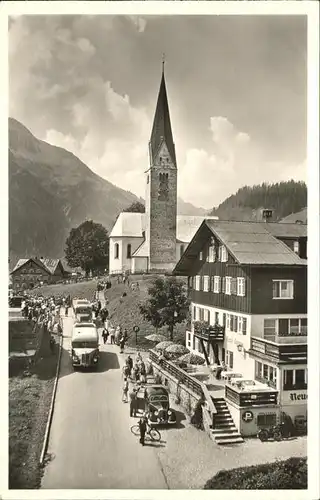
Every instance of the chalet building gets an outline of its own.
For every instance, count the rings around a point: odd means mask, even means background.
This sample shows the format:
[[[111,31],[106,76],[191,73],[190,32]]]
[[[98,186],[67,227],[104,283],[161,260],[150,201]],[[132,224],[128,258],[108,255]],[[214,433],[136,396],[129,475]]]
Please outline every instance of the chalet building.
[[[10,274],[14,290],[15,288],[20,290],[34,287],[42,283],[51,284],[64,279],[68,273],[65,270],[60,259],[39,258],[35,257],[36,258],[30,258],[20,259]]]
[[[174,269],[174,275],[188,276],[188,286],[191,303],[191,328],[186,333],[186,344],[189,349],[204,356],[208,364],[224,361],[229,369],[247,378],[267,384],[278,391],[281,410],[293,418],[298,415],[306,415],[307,407],[307,226],[302,224],[263,222],[205,221],[201,225]]]
[[[126,271],[133,273],[140,273],[151,272],[156,273],[171,272],[183,253],[186,247],[204,219],[204,216],[182,215],[177,215],[177,192],[178,172],[176,154],[171,124],[164,72],[163,70],[149,145],[149,166],[145,172],[146,204],[144,214],[125,212],[120,213],[110,233],[109,270],[110,274],[120,274]],[[215,215],[210,219],[218,219]]]

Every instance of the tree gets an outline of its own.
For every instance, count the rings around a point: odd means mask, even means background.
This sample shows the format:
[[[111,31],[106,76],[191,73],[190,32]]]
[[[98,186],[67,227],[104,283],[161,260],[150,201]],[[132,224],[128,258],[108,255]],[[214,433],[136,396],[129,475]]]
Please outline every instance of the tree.
[[[65,253],[67,262],[70,267],[81,267],[86,273],[87,276],[90,271],[93,272],[108,267],[109,259],[109,239],[107,230],[102,225],[89,220],[84,222],[76,228],[71,229],[70,233],[66,241]]]
[[[123,212],[132,212],[141,213],[145,213],[145,208],[144,204],[139,201],[135,202],[133,202],[130,206],[123,210]]]
[[[148,290],[149,297],[145,304],[139,306],[140,312],[147,321],[148,321],[156,328],[163,326],[168,326],[171,341],[173,338],[174,325],[180,323],[186,319],[189,307],[189,301],[186,292],[184,283],[178,280],[174,277],[164,278],[159,277],[154,280],[151,286]]]

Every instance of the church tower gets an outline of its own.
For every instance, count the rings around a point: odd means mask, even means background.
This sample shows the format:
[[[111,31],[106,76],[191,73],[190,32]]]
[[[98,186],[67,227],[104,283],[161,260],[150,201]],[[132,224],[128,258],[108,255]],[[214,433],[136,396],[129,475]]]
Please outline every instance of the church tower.
[[[146,201],[146,242],[149,259],[148,271],[171,271],[176,263],[176,229],[177,207],[177,170],[175,150],[172,133],[167,96],[163,63],[162,75],[149,147],[150,166],[147,172]]]

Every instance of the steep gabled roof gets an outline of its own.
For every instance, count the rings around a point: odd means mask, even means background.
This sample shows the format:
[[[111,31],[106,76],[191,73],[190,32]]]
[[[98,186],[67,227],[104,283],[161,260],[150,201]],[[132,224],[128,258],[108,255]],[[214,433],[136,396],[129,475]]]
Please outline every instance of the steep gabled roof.
[[[174,145],[169,110],[164,73],[162,71],[162,76],[154,119],[150,142],[150,160],[151,164],[154,164],[155,158],[164,139],[170,155],[175,167],[176,165],[175,147]]]
[[[15,266],[11,272],[12,273],[14,272],[21,267],[27,262],[31,259],[28,258],[22,258],[24,259],[19,259]]]
[[[40,257],[40,262],[46,267],[51,274],[54,274],[58,265],[60,261],[60,259],[41,258]],[[62,263],[61,264],[62,266]]]
[[[10,274],[12,274],[22,267],[27,263],[31,261],[36,265],[44,270],[49,273],[50,273],[50,271],[44,264],[40,259],[36,258],[25,258],[23,259],[19,259],[15,267],[11,272]]]
[[[189,244],[174,270],[174,274],[187,275],[198,256],[204,245],[212,235],[216,236],[226,247],[229,252],[239,264],[248,265],[306,265],[307,261],[301,258],[284,243],[272,235],[268,230],[268,224],[264,223],[252,222],[225,221],[215,220],[204,220]]]
[[[118,217],[110,233],[110,237],[143,237],[143,231],[145,231],[145,214],[136,212],[121,212]]]

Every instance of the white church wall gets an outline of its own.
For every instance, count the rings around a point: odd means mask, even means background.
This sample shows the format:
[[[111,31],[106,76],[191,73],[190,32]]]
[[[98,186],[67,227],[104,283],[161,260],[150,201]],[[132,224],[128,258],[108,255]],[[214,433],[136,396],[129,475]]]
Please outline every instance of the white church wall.
[[[146,257],[137,257],[132,259],[132,265],[131,270],[133,274],[137,274],[147,272],[148,268],[148,258]]]
[[[177,242],[176,245],[176,262],[178,262],[179,261],[181,257],[188,245],[188,243],[181,243]]]
[[[119,274],[125,271],[131,271],[132,262],[132,258],[128,256],[128,245],[131,245],[131,255],[134,253],[144,240],[142,237],[110,237],[109,256],[109,274]],[[117,251],[116,244],[118,247],[118,254]]]

